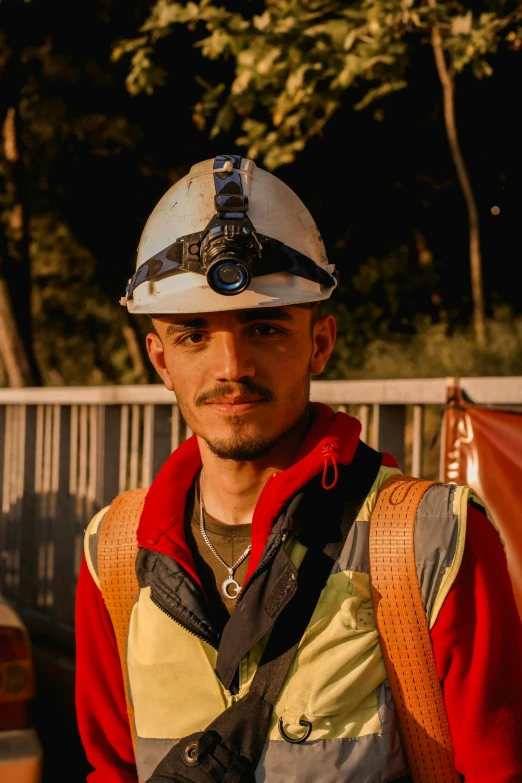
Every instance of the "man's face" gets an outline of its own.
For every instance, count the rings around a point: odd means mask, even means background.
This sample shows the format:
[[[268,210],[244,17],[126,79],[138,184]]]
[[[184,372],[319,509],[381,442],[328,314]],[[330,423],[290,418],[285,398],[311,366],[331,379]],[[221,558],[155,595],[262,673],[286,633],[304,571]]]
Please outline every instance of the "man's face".
[[[168,389],[174,390],[184,419],[192,430],[207,442],[211,451],[223,458],[244,461],[256,459],[267,453],[280,437],[300,421],[308,408],[310,375],[321,372],[332,350],[335,339],[335,323],[331,315],[315,320],[313,310],[296,306],[182,315],[166,315],[153,318],[157,333],[147,335],[147,348],[152,362]]]

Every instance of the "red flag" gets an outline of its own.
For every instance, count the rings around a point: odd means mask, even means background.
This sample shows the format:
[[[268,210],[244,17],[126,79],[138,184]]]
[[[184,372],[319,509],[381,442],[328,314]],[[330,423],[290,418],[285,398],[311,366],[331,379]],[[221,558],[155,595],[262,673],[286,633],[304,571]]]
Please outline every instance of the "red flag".
[[[480,407],[463,399],[461,389],[453,388],[445,415],[445,481],[470,485],[484,501],[490,510],[505,542],[508,564],[519,611],[522,618],[522,413]]]

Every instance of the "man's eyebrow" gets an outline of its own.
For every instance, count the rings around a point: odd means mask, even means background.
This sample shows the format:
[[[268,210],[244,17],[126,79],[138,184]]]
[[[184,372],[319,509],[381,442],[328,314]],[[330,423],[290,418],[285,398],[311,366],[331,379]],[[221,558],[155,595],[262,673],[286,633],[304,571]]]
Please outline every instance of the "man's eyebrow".
[[[279,307],[272,308],[260,308],[243,310],[237,312],[237,317],[240,323],[246,324],[254,321],[263,320],[294,321],[293,317],[290,312]],[[207,319],[200,317],[188,319],[180,323],[170,323],[167,328],[166,333],[166,337],[181,333],[191,329],[203,329],[208,327],[208,323]]]
[[[291,313],[278,307],[273,308],[259,308],[240,311],[238,313],[238,320],[242,323],[248,323],[259,320],[268,320],[293,321],[294,319]]]
[[[195,318],[184,321],[181,323],[170,323],[167,328],[166,333],[167,338],[173,334],[180,333],[186,331],[190,329],[199,329],[206,328],[208,324],[207,320],[203,318]]]

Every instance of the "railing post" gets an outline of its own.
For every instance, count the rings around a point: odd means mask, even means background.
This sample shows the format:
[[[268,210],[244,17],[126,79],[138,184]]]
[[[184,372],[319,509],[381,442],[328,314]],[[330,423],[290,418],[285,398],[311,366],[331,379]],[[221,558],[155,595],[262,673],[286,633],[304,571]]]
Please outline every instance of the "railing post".
[[[37,603],[38,575],[38,543],[36,510],[37,506],[35,488],[36,448],[36,433],[37,405],[21,406],[21,428],[24,435],[19,446],[24,449],[23,462],[21,459],[22,475],[16,477],[21,481],[23,489],[23,496],[17,499],[15,515],[12,509],[9,514],[18,517],[20,526],[19,549],[19,579],[18,598],[25,607],[35,607]]]
[[[13,597],[13,565],[15,554],[15,545],[13,541],[16,523],[13,511],[15,503],[13,483],[13,475],[16,471],[17,453],[21,446],[17,430],[18,410],[12,405],[6,405],[5,410],[5,438],[3,454],[2,495],[2,505],[0,509],[2,524],[2,557],[3,573],[2,592],[7,597]],[[19,541],[16,545],[16,551],[19,552]]]
[[[59,408],[57,442],[58,440],[58,484],[55,500],[55,511],[52,529],[55,550],[53,584],[53,613],[56,620],[72,626],[74,622],[74,599],[76,582],[74,571],[74,553],[76,529],[75,499],[71,493],[70,488],[71,421],[71,406],[61,404]]]
[[[142,457],[142,470],[140,486],[145,488],[150,486],[152,479],[152,459],[154,431],[154,420],[155,406],[151,404],[145,404],[143,407],[143,441],[141,459]]]
[[[388,452],[395,457],[401,469],[404,469],[406,409],[404,405],[388,405],[374,404],[373,409],[373,434],[372,443],[373,447],[379,451],[383,451]]]
[[[120,470],[121,410],[121,405],[103,405],[102,415],[100,426],[101,430],[100,441],[102,445],[98,466],[99,478],[99,501],[101,507],[110,504],[119,492]]]
[[[35,459],[35,476],[34,487],[36,498],[34,521],[34,542],[38,552],[37,595],[37,607],[45,611],[51,606],[54,598],[52,584],[52,573],[54,569],[54,549],[52,519],[52,477],[54,436],[53,417],[54,406],[48,404],[37,406],[36,419],[37,425]]]
[[[362,404],[359,408],[358,414],[358,418],[361,424],[361,440],[368,444],[369,426],[369,420],[370,406],[366,404]]]
[[[128,487],[128,462],[129,440],[129,404],[122,404],[120,411],[119,448],[119,458],[118,462],[119,466],[118,494],[123,493]]]
[[[153,434],[152,479],[156,476],[158,472],[171,453],[173,406],[169,405],[157,404],[154,407]]]
[[[411,471],[413,476],[417,477],[421,477],[422,469],[423,441],[424,406],[420,405],[413,405],[413,411],[412,434],[412,464]]]
[[[130,489],[136,489],[139,485],[140,428],[141,421],[140,412],[140,406],[136,404],[132,405],[131,414],[130,453],[129,465],[130,481]]]
[[[0,594],[4,591],[5,581],[6,529],[6,519],[3,513],[3,507],[5,487],[4,458],[6,447],[6,405],[0,405]]]
[[[175,405],[172,405],[171,422],[171,451],[174,451],[180,445],[181,441],[181,415],[179,407],[176,403]]]

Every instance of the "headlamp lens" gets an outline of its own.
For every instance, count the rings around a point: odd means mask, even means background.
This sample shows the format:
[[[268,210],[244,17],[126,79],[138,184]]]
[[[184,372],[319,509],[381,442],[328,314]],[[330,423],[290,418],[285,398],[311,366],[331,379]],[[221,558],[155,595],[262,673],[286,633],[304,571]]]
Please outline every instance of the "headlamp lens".
[[[229,285],[235,285],[239,283],[241,279],[241,273],[237,266],[230,264],[224,264],[216,271],[216,276],[222,284]]]
[[[235,261],[225,260],[212,265],[207,274],[208,283],[211,288],[218,293],[224,295],[232,295],[239,294],[247,288],[251,280],[251,273],[243,263]]]

